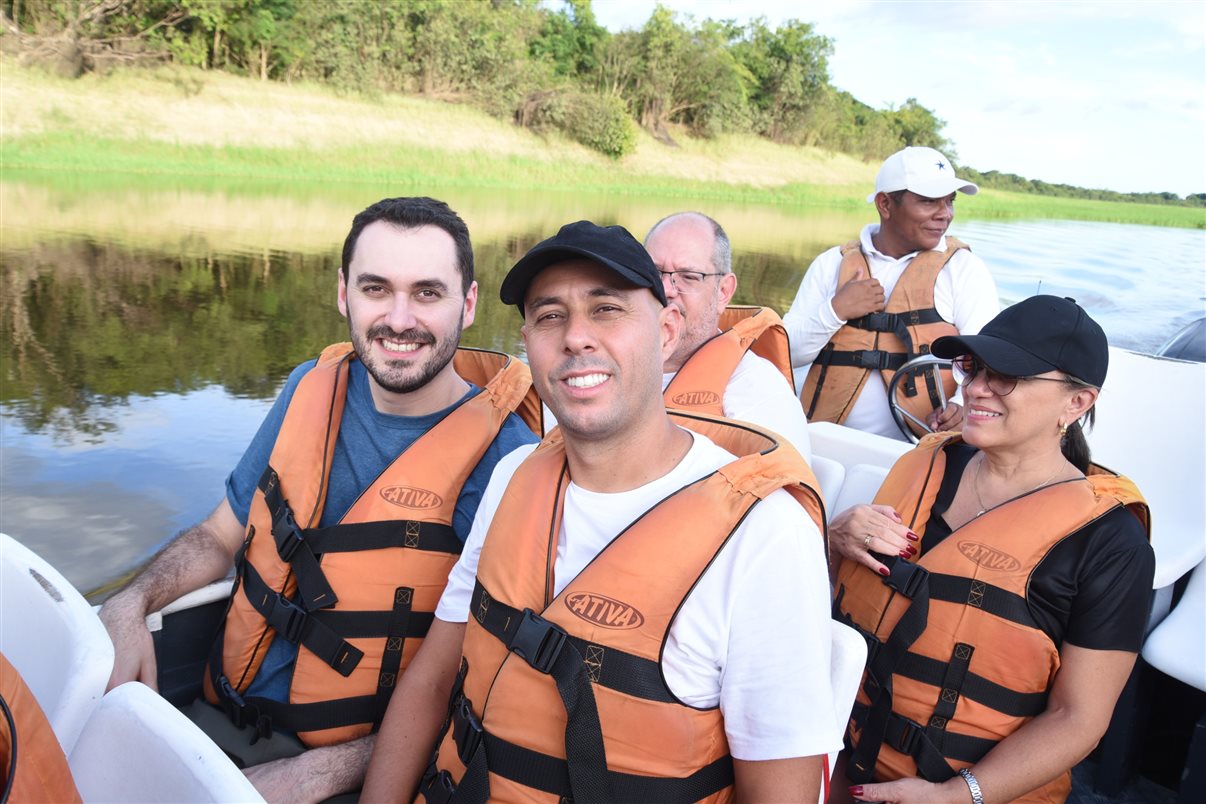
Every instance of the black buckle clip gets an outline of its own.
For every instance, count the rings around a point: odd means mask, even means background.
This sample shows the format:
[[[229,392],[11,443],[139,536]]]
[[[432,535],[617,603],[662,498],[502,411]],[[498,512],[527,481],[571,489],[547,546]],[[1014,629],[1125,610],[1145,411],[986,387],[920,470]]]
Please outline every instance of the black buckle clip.
[[[244,699],[233,687],[225,675],[220,675],[217,680],[219,698],[222,708],[235,726],[241,729],[248,723],[248,708]]]
[[[285,502],[277,516],[273,517],[272,531],[279,556],[283,562],[291,562],[298,548],[304,544],[304,537],[297,525],[291,510]]]
[[[923,567],[902,559],[897,559],[890,568],[890,575],[882,581],[891,588],[911,599],[927,584],[929,572]]]
[[[861,317],[861,328],[869,331],[886,332],[890,332],[894,330],[895,319],[896,315],[883,312],[868,313]]]
[[[544,674],[549,674],[567,638],[567,633],[557,625],[542,618],[529,608],[523,611],[523,616],[507,647],[526,661],[535,669]]]
[[[900,752],[908,756],[913,756],[920,738],[923,732],[921,728],[915,723],[907,718],[900,718],[902,727],[900,733],[894,742],[894,748]]]
[[[302,630],[309,615],[305,610],[282,595],[277,594],[273,600],[273,609],[267,619],[282,637],[292,644],[298,644],[302,635]],[[281,617],[275,610],[279,607],[285,610],[283,628],[276,626]]]
[[[452,800],[456,790],[456,785],[453,781],[450,773],[446,770],[435,772],[435,765],[431,764],[428,768],[423,777],[420,787],[420,793],[426,801],[432,804],[446,804]]]
[[[854,360],[860,367],[875,370],[885,370],[889,368],[888,364],[889,354],[881,350],[857,350],[853,352]]]
[[[452,727],[453,737],[457,750],[458,757],[463,765],[468,766],[481,743],[484,730],[480,721],[473,712],[471,702],[462,694],[454,704],[453,710]]]

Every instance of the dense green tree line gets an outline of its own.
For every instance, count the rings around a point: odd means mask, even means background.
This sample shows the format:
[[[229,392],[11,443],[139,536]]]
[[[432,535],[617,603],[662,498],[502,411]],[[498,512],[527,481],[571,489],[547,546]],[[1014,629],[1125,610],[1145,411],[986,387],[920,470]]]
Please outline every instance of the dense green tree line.
[[[774,28],[761,18],[745,25],[724,21],[684,19],[657,5],[642,28],[612,34],[597,24],[589,0],[563,0],[560,6],[520,0],[3,0],[3,9],[15,28],[28,35],[57,36],[93,43],[81,61],[105,62],[106,52],[125,51],[272,80],[313,80],[359,91],[411,92],[472,102],[534,129],[557,129],[611,156],[621,156],[635,147],[634,123],[671,145],[677,129],[702,138],[729,132],[753,132],[783,143],[814,145],[877,159],[905,144],[948,146],[941,134],[943,121],[911,99],[899,109],[874,110],[831,85],[827,66],[833,43],[805,22],[791,21]]]
[[[533,130],[558,130],[600,152],[619,158],[635,148],[635,124],[671,146],[678,130],[704,139],[732,132],[754,133],[782,143],[817,146],[874,161],[906,145],[936,146],[954,159],[953,146],[942,134],[946,123],[912,97],[898,108],[876,110],[830,84],[828,65],[834,43],[807,23],[792,19],[774,28],[763,18],[747,23],[683,18],[658,4],[640,29],[610,33],[597,23],[588,0],[325,0],[0,0],[9,28],[21,38],[57,42],[56,59],[76,71],[119,61],[157,59],[279,81],[310,80],[357,92],[405,92],[472,103]],[[1056,196],[1204,206],[1206,196],[1182,198],[1170,193],[1120,193],[1052,184],[994,171],[962,170],[987,187]]]
[[[1172,192],[1143,192],[1125,193],[1103,189],[1093,189],[1064,184],[1054,184],[1035,179],[1030,179],[1011,173],[1003,173],[993,170],[982,172],[962,166],[960,173],[981,186],[1010,191],[1050,196],[1109,201],[1119,201],[1150,204],[1167,204],[1206,208],[1206,193],[1190,194],[1183,198]]]

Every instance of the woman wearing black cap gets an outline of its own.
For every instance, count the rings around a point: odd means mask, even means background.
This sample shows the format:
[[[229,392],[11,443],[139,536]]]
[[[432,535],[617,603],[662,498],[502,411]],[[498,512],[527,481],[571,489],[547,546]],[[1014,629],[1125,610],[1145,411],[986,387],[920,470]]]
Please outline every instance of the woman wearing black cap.
[[[1070,789],[1070,769],[1093,749],[1105,730],[1142,642],[1155,561],[1147,539],[1147,509],[1133,483],[1091,464],[1081,422],[1093,420],[1093,409],[1106,375],[1108,348],[1103,330],[1072,300],[1039,295],[1006,309],[976,335],[942,337],[932,345],[936,356],[952,359],[965,396],[963,434],[934,434],[896,462],[872,506],[858,506],[837,516],[830,526],[830,542],[842,559],[835,586],[835,616],[861,630],[870,647],[867,669],[849,725],[846,770],[854,799],[880,801],[1064,801]]]

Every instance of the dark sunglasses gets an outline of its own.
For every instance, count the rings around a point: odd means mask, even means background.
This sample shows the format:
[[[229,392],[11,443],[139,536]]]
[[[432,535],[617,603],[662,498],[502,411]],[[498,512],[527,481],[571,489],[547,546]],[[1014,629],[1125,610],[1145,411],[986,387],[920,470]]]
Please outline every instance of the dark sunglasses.
[[[973,355],[962,355],[952,360],[952,372],[955,379],[961,386],[968,386],[983,370],[987,387],[997,396],[1005,396],[1011,393],[1020,381],[1037,381],[1065,382],[1064,378],[1030,377],[1020,377],[1003,374],[990,368],[981,360]]]

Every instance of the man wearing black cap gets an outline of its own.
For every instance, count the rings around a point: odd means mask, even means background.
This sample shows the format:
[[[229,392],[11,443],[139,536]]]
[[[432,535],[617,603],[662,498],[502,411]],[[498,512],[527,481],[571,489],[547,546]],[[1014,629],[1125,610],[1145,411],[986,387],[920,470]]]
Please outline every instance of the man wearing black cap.
[[[807,467],[792,447],[720,419],[675,423],[661,400],[662,363],[675,349],[682,325],[679,309],[668,305],[660,275],[646,252],[626,230],[582,222],[567,225],[516,263],[501,287],[502,300],[519,308],[534,383],[560,422],[560,431],[534,450],[518,450],[497,468],[422,650],[402,681],[378,736],[365,796],[421,793],[430,798],[472,800],[523,798],[537,790],[577,801],[699,799],[733,788],[741,799],[809,801],[817,797],[824,754],[838,748],[829,681],[828,588],[817,501]],[[748,438],[737,457],[698,431],[726,440],[739,430]],[[433,762],[430,751],[446,711],[450,723]]]
[[[807,373],[800,399],[809,422],[829,421],[892,438],[904,439],[889,410],[886,390],[894,372],[913,356],[926,353],[933,340],[941,335],[974,334],[1000,309],[995,284],[985,264],[963,243],[946,235],[954,217],[956,193],[976,194],[977,186],[956,176],[953,166],[939,151],[924,147],[907,147],[884,161],[868,201],[874,204],[880,222],[864,227],[859,239],[825,251],[811,263],[784,321],[790,336],[793,366]],[[962,411],[953,403],[943,411],[937,382],[907,382],[897,396],[906,409],[935,429],[958,429]],[[945,384],[948,395],[956,390],[947,372]]]

